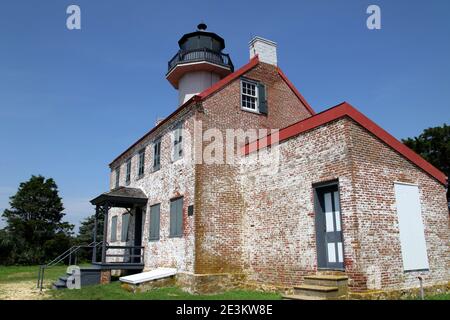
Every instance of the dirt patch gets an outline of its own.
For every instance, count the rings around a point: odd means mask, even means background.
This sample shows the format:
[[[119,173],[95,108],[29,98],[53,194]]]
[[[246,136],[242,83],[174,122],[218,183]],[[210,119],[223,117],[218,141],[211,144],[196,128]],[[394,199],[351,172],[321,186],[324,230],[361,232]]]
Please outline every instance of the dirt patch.
[[[13,283],[0,283],[0,300],[40,300],[45,299],[49,297],[48,293],[44,289],[41,293],[36,287],[35,281],[20,281]]]

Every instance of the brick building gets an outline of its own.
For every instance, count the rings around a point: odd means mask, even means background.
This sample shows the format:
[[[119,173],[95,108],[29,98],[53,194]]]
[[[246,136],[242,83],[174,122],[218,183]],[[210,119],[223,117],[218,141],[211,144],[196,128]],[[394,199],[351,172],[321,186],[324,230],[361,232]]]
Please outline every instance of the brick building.
[[[206,30],[206,25],[199,25],[199,29],[182,37],[179,42],[180,50],[170,61],[167,79],[179,93],[179,106],[166,118],[160,121],[146,134],[111,162],[110,190],[91,201],[99,212],[107,213],[101,265],[107,277],[109,270],[149,270],[161,267],[177,268],[177,282],[192,292],[209,292],[235,286],[277,289],[289,291],[296,285],[303,295],[326,293],[334,282],[338,288],[344,281],[352,295],[377,292],[394,293],[419,287],[418,276],[422,277],[425,287],[444,288],[449,281],[449,214],[446,199],[447,177],[346,102],[317,114],[277,65],[277,48],[274,42],[256,36],[250,43],[250,62],[235,71],[229,55],[222,52],[225,47],[224,39]]]

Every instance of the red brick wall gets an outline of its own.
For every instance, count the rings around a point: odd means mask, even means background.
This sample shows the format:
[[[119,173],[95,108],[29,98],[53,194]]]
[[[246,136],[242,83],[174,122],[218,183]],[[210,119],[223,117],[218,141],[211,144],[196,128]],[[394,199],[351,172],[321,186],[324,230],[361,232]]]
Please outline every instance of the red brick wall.
[[[315,273],[317,268],[315,229],[315,217],[313,201],[313,183],[324,182],[339,179],[341,199],[341,209],[343,224],[352,225],[353,214],[352,183],[351,167],[348,161],[349,153],[346,141],[349,129],[349,123],[346,119],[328,124],[282,143],[261,154],[261,158],[269,160],[267,167],[260,164],[252,165],[251,158],[243,159],[249,164],[241,168],[241,188],[245,201],[245,210],[243,226],[243,246],[245,269],[251,281],[290,286],[300,284],[304,275]],[[353,255],[353,242],[345,241],[344,246],[346,247],[345,258]]]
[[[242,239],[243,198],[238,189],[238,180],[239,170],[238,166],[224,164],[220,165],[209,165],[203,164],[196,167],[196,206],[195,225],[196,231],[195,273],[233,272],[242,270]],[[222,131],[224,138],[226,129],[242,129],[275,128],[279,129],[293,123],[310,116],[308,111],[278,74],[276,67],[262,63],[243,76],[247,78],[261,81],[266,85],[268,102],[268,116],[262,115],[240,110],[240,79],[236,80],[203,102],[204,113],[197,113],[197,120],[202,121],[203,130],[210,128],[217,128]]]
[[[418,286],[417,273],[403,273],[398,224],[395,206],[394,181],[401,181],[414,183],[419,185],[430,268],[430,272],[421,272],[427,286],[448,281],[449,251],[449,220],[444,187],[351,120],[341,119],[300,135],[272,148],[272,153],[265,152],[263,158],[269,158],[272,164],[277,162],[275,154],[279,152],[279,164],[275,175],[260,165],[242,167],[241,184],[241,194],[244,200],[242,240],[244,269],[249,275],[250,280],[280,285],[291,285],[300,283],[304,274],[315,273],[317,269],[315,234],[315,217],[313,199],[313,184],[331,180],[338,179],[340,192],[345,268],[350,278],[349,284],[352,291],[407,288]]]
[[[354,283],[355,287],[365,289],[366,284],[372,289],[385,288],[405,288],[418,286],[417,276],[420,274],[424,279],[424,285],[435,284],[449,280],[450,253],[449,248],[449,217],[444,186],[418,168],[358,125],[352,125],[350,130],[349,145],[353,170],[353,185],[358,224],[358,239],[359,253],[355,261],[349,261],[354,266],[352,270],[363,275]],[[405,182],[419,185],[419,190],[430,272],[403,272],[397,215],[395,203],[394,182]],[[374,280],[379,283],[374,285]]]

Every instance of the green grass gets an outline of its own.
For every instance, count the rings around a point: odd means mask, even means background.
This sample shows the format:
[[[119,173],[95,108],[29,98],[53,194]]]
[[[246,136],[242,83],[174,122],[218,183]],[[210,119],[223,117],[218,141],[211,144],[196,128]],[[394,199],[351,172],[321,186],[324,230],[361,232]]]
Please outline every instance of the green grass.
[[[443,294],[439,294],[430,296],[426,296],[425,299],[428,300],[450,300],[450,293],[447,293]]]
[[[126,291],[120,287],[120,282],[116,281],[106,285],[98,285],[85,287],[79,290],[48,290],[47,299],[76,300],[225,300],[274,300],[281,299],[281,295],[274,293],[266,293],[251,291],[236,290],[214,295],[192,295],[183,291],[176,287],[172,287],[156,289],[147,292],[134,294]],[[7,284],[24,282],[37,281],[38,266],[0,266],[0,290],[2,284]],[[55,266],[45,271],[45,286],[47,287],[60,276],[65,274],[67,266]],[[450,300],[450,293],[426,296],[426,300]]]
[[[115,282],[105,285],[98,285],[86,287],[79,290],[67,290],[51,291],[51,298],[65,300],[274,300],[281,299],[280,294],[270,293],[266,293],[250,291],[242,291],[238,290],[234,291],[229,291],[222,294],[210,295],[194,295],[187,293],[176,287],[171,287],[156,289],[141,293],[134,293],[128,292],[121,288],[119,282]]]
[[[280,294],[238,290],[214,295],[194,295],[187,293],[176,287],[172,287],[156,289],[147,292],[135,294],[128,292],[120,287],[120,282],[116,281],[106,285],[87,286],[79,290],[70,290],[66,289],[62,290],[48,290],[48,299],[72,300],[222,300],[226,299],[233,300],[268,300],[281,299]],[[0,266],[0,290],[2,284],[7,284],[23,282],[37,281],[38,270],[39,266]],[[47,288],[61,276],[65,274],[67,266],[56,266],[46,270],[44,284]]]
[[[0,266],[0,283],[9,283],[21,281],[37,281],[39,266]],[[45,280],[54,280],[65,273],[67,266],[58,266],[60,265],[50,268],[45,271]]]

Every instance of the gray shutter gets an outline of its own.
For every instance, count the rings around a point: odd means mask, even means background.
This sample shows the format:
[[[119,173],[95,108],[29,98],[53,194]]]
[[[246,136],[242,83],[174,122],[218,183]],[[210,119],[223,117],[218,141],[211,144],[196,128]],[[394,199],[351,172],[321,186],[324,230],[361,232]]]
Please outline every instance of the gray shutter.
[[[183,203],[183,198],[181,198],[177,200],[177,235],[181,236],[182,234],[183,217],[182,213]]]
[[[151,207],[150,212],[150,233],[149,238],[152,240],[157,240],[159,239],[160,227],[160,206],[159,204]]]
[[[257,86],[258,90],[258,100],[259,98],[258,104],[258,108],[260,113],[264,114],[268,114],[268,107],[266,95],[266,87],[264,84],[260,83],[259,82]]]
[[[121,237],[121,241],[127,241],[128,232],[129,220],[130,215],[128,213],[122,215],[122,224]]]
[[[174,236],[176,232],[176,201],[171,201],[170,206],[170,236]]]
[[[111,242],[115,242],[117,239],[117,216],[113,216],[111,219]]]

